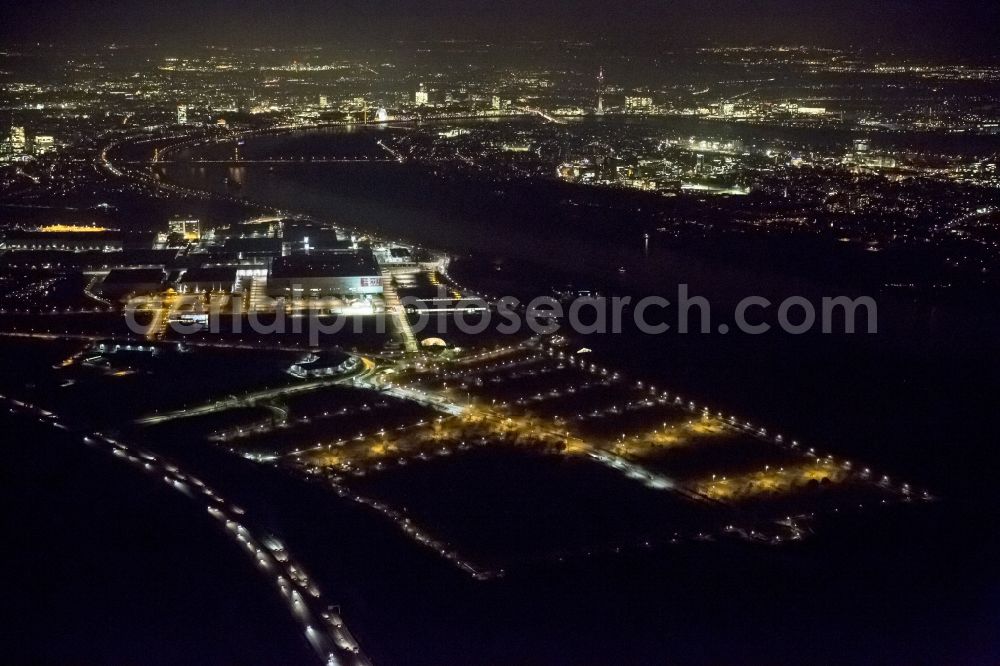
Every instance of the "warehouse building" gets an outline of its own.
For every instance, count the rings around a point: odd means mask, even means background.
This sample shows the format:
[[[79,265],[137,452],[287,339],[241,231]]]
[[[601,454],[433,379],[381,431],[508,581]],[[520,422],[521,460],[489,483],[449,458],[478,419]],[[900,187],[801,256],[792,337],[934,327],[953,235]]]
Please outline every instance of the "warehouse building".
[[[122,236],[117,232],[89,227],[75,227],[63,225],[53,225],[53,226],[36,230],[24,230],[14,229],[4,232],[0,248],[9,250],[24,251],[118,252],[122,250]]]

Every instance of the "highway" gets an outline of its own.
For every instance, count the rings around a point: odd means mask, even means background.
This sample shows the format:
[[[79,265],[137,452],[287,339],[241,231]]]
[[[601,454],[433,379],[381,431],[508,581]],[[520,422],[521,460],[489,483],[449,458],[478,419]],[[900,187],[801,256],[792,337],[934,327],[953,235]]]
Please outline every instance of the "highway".
[[[359,357],[361,368],[355,373],[327,379],[309,381],[271,389],[264,389],[245,393],[240,396],[231,396],[195,407],[175,410],[159,414],[150,415],[134,420],[137,425],[149,426],[174,420],[213,413],[239,407],[254,405],[259,402],[272,400],[279,397],[304,393],[330,386],[351,383],[363,385],[376,369],[376,364],[371,358]]]
[[[256,534],[248,527],[249,521],[244,510],[221,496],[199,478],[182,470],[177,464],[141,448],[125,443],[99,432],[81,435],[82,443],[127,463],[152,478],[162,480],[166,485],[203,506],[206,511],[219,522],[220,526],[254,561],[260,573],[271,579],[288,606],[290,614],[301,625],[306,639],[315,652],[320,662],[329,666],[371,666],[371,662],[364,654],[335,607],[325,602],[318,587],[279,539],[269,534]],[[41,422],[55,428],[66,429],[58,415],[31,404],[0,395],[0,400],[4,401],[15,411],[34,416]]]
[[[383,295],[385,300],[387,312],[391,315],[397,335],[402,338],[402,343],[406,352],[415,353],[419,351],[419,346],[408,320],[395,287],[393,270],[383,266],[382,271]]]

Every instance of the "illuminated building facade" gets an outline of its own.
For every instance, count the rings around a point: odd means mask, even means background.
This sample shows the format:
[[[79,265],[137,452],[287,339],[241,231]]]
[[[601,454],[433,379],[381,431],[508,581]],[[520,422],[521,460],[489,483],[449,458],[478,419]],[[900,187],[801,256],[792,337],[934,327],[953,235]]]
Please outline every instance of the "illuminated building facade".
[[[627,111],[637,112],[640,111],[648,111],[652,106],[652,100],[650,97],[634,96],[627,96],[625,99],[625,107]]]
[[[26,150],[26,136],[24,127],[16,126],[12,126],[10,130],[9,139],[9,144],[11,152],[17,155],[25,154]]]
[[[191,241],[196,241],[200,240],[201,236],[200,220],[196,219],[173,219],[168,222],[168,230],[170,234],[175,234],[181,236],[184,240]]]
[[[35,155],[42,155],[55,151],[55,146],[54,137],[47,135],[38,135],[34,137],[33,146],[33,151]]]

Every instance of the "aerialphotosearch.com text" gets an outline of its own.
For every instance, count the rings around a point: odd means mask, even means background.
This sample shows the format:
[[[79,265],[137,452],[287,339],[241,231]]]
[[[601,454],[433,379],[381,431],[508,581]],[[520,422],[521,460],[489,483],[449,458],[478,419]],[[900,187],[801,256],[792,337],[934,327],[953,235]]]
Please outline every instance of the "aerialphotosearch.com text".
[[[323,337],[345,331],[386,333],[388,320],[405,318],[415,335],[445,335],[454,330],[470,336],[490,331],[506,334],[573,332],[580,335],[618,333],[632,329],[649,335],[676,334],[732,334],[760,335],[777,331],[795,336],[817,331],[826,334],[877,334],[877,302],[869,296],[826,296],[816,299],[793,295],[776,302],[755,294],[740,299],[722,319],[707,297],[689,294],[688,284],[679,284],[673,298],[656,295],[640,297],[621,296],[607,297],[582,296],[567,300],[542,295],[524,303],[513,295],[490,301],[477,297],[458,298],[442,307],[439,299],[401,298],[399,309],[388,313],[373,303],[367,311],[353,308],[348,312],[333,311],[320,299],[301,299],[287,303],[281,298],[252,311],[242,312],[238,301],[232,311],[213,310],[196,322],[182,316],[171,318],[169,325],[176,333],[188,334],[200,331],[266,334],[308,334],[310,344],[319,344]],[[125,309],[129,330],[143,335],[148,327],[137,321],[134,309]]]

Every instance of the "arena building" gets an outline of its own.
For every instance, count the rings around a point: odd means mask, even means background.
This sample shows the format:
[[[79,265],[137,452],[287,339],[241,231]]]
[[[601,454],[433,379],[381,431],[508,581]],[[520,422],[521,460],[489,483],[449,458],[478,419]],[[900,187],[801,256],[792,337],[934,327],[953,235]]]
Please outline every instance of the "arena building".
[[[178,282],[178,292],[183,293],[233,293],[236,287],[237,279],[237,268],[233,266],[213,266],[209,267],[199,267],[191,268],[185,271]]]
[[[378,265],[371,250],[360,250],[351,253],[329,252],[298,254],[275,258],[268,273],[267,294],[272,297],[342,297],[347,298],[368,297],[383,293],[382,279]]]

